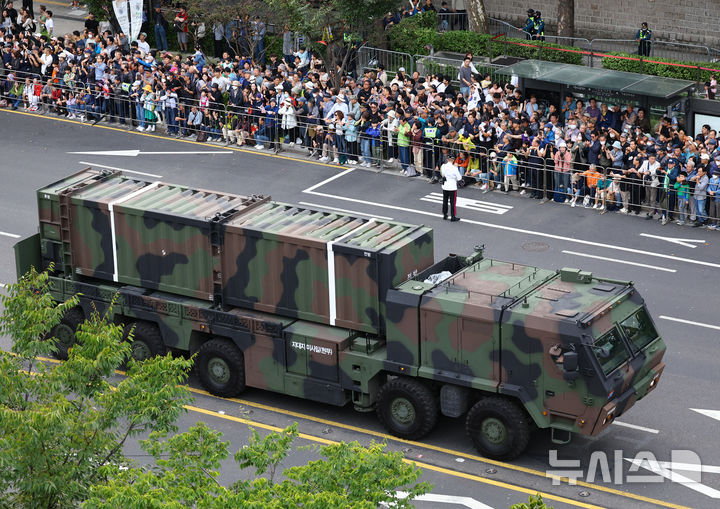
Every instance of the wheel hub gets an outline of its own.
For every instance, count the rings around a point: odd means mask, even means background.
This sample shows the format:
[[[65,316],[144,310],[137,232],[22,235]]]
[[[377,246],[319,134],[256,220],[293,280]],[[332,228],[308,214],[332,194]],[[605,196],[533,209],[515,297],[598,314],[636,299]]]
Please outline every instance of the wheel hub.
[[[507,438],[507,431],[506,427],[502,421],[493,417],[489,417],[482,422],[481,431],[486,440],[494,444],[501,444],[505,442]]]
[[[208,373],[214,382],[220,384],[225,384],[230,381],[231,371],[229,366],[225,360],[217,357],[211,358],[208,363]]]
[[[143,361],[152,357],[152,353],[148,345],[144,341],[138,340],[134,340],[131,345],[132,353],[132,357],[137,361]]]
[[[416,415],[414,407],[410,401],[405,398],[397,398],[393,400],[390,408],[393,419],[399,423],[405,425],[411,424],[415,421]]]
[[[61,323],[56,326],[54,336],[58,341],[62,345],[67,348],[71,347],[75,342],[75,333],[73,329],[65,324]]]

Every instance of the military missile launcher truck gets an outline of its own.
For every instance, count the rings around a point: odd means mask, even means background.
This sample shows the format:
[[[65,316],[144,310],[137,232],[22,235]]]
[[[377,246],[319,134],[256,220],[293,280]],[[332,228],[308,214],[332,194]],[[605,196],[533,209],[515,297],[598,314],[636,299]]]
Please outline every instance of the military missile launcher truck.
[[[102,311],[117,293],[114,320],[134,327],[133,356],[138,359],[168,353],[197,354],[195,366],[203,386],[214,395],[230,397],[250,386],[340,406],[351,403],[360,411],[375,411],[383,425],[395,436],[416,440],[433,431],[440,415],[465,418],[467,433],[483,456],[512,460],[527,447],[531,427],[550,428],[553,441],[563,443],[574,433],[597,435],[657,386],[666,349],[633,283],[604,279],[576,269],[549,270],[485,258],[480,247],[472,254],[435,260],[431,228],[294,206],[258,196],[241,196],[198,189],[88,168],[37,191],[40,231],[15,246],[18,278],[33,266],[46,269],[53,263],[52,292],[58,302],[80,292],[80,306],[69,311],[52,331],[63,359],[73,344],[77,327],[94,305]]]

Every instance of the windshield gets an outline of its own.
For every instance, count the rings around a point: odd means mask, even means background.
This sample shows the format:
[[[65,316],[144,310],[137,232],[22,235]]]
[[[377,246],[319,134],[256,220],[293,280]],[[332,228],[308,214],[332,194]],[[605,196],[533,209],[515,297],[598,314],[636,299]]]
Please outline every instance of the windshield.
[[[595,341],[593,350],[606,376],[622,364],[629,358],[629,353],[622,340],[619,332],[615,327]]]
[[[638,352],[659,336],[648,316],[646,310],[642,308],[619,324],[624,333],[628,339],[634,352]]]

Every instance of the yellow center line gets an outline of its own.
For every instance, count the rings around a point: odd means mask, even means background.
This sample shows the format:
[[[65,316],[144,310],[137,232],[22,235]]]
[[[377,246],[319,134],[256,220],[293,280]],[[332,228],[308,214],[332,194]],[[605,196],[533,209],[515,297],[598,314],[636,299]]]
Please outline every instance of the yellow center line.
[[[417,466],[419,468],[490,485],[530,495],[540,494],[545,500],[552,500],[583,508],[592,509],[599,509],[601,506],[589,504],[559,496],[491,479],[484,478],[476,475],[464,473],[409,459],[403,458],[403,462]],[[189,405],[183,405],[187,410],[235,422],[242,423],[255,428],[259,428],[275,432],[282,432],[283,428],[271,425],[256,422],[252,420],[219,413],[215,411],[205,409]],[[336,444],[341,442],[326,439],[303,433],[298,433],[298,437],[302,439],[327,445]]]
[[[478,462],[531,475],[559,481],[570,484],[570,480],[566,477],[557,476],[550,473],[483,457],[430,444],[400,438],[380,432],[318,417],[237,398],[221,398],[206,391],[188,386],[187,388],[190,392],[220,400],[229,401],[271,412],[339,428],[371,436],[382,439],[426,449],[472,460]],[[580,480],[576,480],[575,485],[607,493],[618,496],[648,503],[660,507],[675,509],[692,509],[689,507],[669,502]],[[61,362],[56,359],[37,357],[38,360],[56,363]],[[122,371],[115,372],[124,375]]]
[[[0,112],[24,115],[40,119],[70,123],[76,125],[82,125],[87,127],[104,129],[139,136],[149,137],[171,142],[176,142],[187,143],[207,148],[210,147],[218,148],[218,146],[196,141],[190,140],[171,138],[158,134],[149,134],[144,132],[130,131],[120,128],[102,125],[95,125],[59,117],[47,117],[35,113],[10,110],[5,109]],[[313,160],[305,160],[298,158],[276,154],[262,152],[235,147],[228,146],[226,147],[220,147],[224,150],[230,150],[241,153],[251,154],[296,162],[301,163],[332,168],[338,170],[347,170],[347,167],[329,164]]]
[[[430,444],[400,438],[380,432],[292,411],[237,398],[221,398],[201,389],[187,387],[190,392],[218,399],[231,401],[256,408],[340,428],[400,443],[460,457],[499,467],[566,483],[571,482],[568,478],[554,475],[550,473],[487,458]],[[608,493],[619,496],[649,503],[658,506],[676,509],[692,509],[688,507],[596,484],[577,480],[576,485]]]

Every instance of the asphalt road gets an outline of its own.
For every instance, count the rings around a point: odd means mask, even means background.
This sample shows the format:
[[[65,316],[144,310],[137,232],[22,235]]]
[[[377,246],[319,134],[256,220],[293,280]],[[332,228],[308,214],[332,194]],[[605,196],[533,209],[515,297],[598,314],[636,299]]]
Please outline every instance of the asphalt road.
[[[167,181],[241,194],[266,194],[277,200],[314,205],[435,227],[436,259],[450,252],[469,253],[476,244],[485,244],[486,256],[547,268],[578,267],[609,278],[633,280],[645,300],[668,347],[665,370],[658,388],[600,437],[575,437],[568,446],[552,446],[546,433],[536,433],[526,455],[510,464],[499,464],[479,458],[462,431],[462,422],[446,418],[421,445],[388,438],[391,449],[406,450],[406,457],[431,465],[424,472],[436,486],[434,493],[471,497],[497,509],[526,498],[522,488],[607,507],[717,507],[720,500],[720,420],[719,374],[716,357],[720,324],[716,279],[720,264],[720,232],[666,225],[611,213],[600,216],[595,211],[494,193],[482,194],[476,189],[461,189],[460,223],[442,222],[439,205],[432,200],[439,189],[419,179],[405,179],[393,171],[378,173],[357,169],[351,170],[249,150],[239,150],[72,122],[1,111],[0,164],[0,282],[14,282],[13,235],[27,236],[37,230],[35,190],[91,163],[147,173]],[[299,419],[302,432],[325,439],[370,441],[386,438],[374,417],[252,389],[243,395],[243,402],[198,396],[197,407],[225,411],[225,417],[251,408],[258,423],[280,426]],[[247,434],[245,425],[220,416],[190,412],[182,426],[201,419],[221,428],[238,448]],[[580,460],[579,465],[563,464],[559,470],[579,470],[581,484],[555,486],[544,472],[558,469],[549,462],[553,449],[560,460]],[[70,153],[140,149],[138,156]],[[658,461],[636,469],[630,460],[644,456]],[[695,453],[703,467],[693,466]],[[0,346],[7,348],[7,339],[1,338]]]

